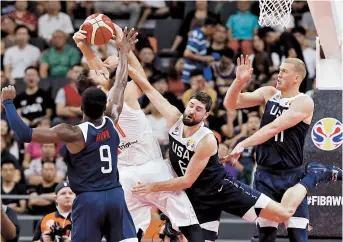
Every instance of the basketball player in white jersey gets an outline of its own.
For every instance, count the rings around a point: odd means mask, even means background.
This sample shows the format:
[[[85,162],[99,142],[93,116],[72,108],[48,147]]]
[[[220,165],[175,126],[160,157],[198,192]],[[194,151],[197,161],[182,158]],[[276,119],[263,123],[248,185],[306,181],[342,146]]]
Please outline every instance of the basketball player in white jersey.
[[[124,190],[126,203],[131,214],[136,227],[138,238],[140,239],[149,226],[151,219],[151,211],[152,207],[156,207],[168,216],[174,226],[179,228],[189,242],[203,242],[201,229],[192,206],[185,192],[181,191],[160,192],[143,196],[139,196],[132,194],[131,189],[139,182],[149,183],[154,182],[165,181],[173,178],[174,174],[168,163],[163,159],[158,142],[154,139],[150,125],[137,100],[143,95],[141,91],[132,80],[127,85],[124,96],[124,103],[120,118],[117,123],[116,128],[120,136],[120,142],[118,154],[118,165],[120,182]],[[95,55],[85,41],[84,31],[80,30],[73,37],[88,62],[90,69],[98,70],[98,80],[102,87],[109,90],[108,79],[105,67],[113,67],[117,62],[116,57],[112,57],[103,64],[101,60]],[[144,70],[132,51],[129,55],[129,74],[134,80],[133,70],[137,69],[141,75],[145,76]],[[82,93],[87,88],[96,84],[91,83],[86,79],[81,80],[79,77],[78,86],[78,91]],[[121,36],[121,29],[116,26],[117,36]]]
[[[334,168],[320,169],[309,168],[306,175],[302,177],[301,181],[287,190],[279,203],[272,200],[264,194],[240,182],[233,179],[226,172],[218,157],[218,143],[213,133],[204,125],[204,121],[210,113],[212,98],[206,93],[202,92],[194,94],[189,101],[183,114],[166,100],[158,91],[153,88],[146,78],[136,73],[137,77],[133,79],[168,122],[169,131],[169,158],[172,166],[178,177],[166,181],[147,184],[139,184],[133,188],[134,194],[145,196],[148,194],[163,191],[172,191],[185,190],[192,204],[203,231],[204,239],[208,241],[214,241],[217,237],[221,212],[225,211],[252,222],[261,217],[279,223],[288,220],[293,214],[306,195],[308,189],[314,187],[316,183],[329,181],[333,180],[335,174],[337,177],[338,170]],[[203,70],[195,70],[190,73],[191,79],[204,79]]]

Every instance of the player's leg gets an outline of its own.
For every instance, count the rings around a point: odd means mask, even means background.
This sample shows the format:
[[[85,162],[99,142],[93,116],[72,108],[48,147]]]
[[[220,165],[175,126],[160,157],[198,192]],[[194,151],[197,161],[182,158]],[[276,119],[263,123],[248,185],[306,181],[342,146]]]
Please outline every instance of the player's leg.
[[[275,177],[266,171],[261,170],[257,168],[257,169],[254,175],[254,181],[253,185],[256,190],[263,193],[269,197],[273,199],[277,199],[276,197],[278,194],[274,186],[275,181],[274,179]],[[256,228],[258,233],[258,237],[260,242],[275,242],[276,240],[278,225],[280,225],[276,222],[268,220],[260,217],[256,219]]]
[[[297,209],[295,213],[290,219],[285,222],[285,226],[288,232],[288,235],[290,242],[307,242],[308,240],[308,235],[309,213],[307,201],[307,197],[304,198],[304,199]]]
[[[102,238],[102,226],[104,222],[105,214],[105,210],[103,202],[104,201],[104,197],[102,192],[86,192],[78,195],[76,197],[73,204],[72,215],[72,223],[73,223],[71,235],[71,240],[74,242],[92,241],[96,242],[100,242]]]
[[[160,192],[147,195],[145,199],[155,206],[165,214],[170,220],[174,228],[178,227],[183,234],[187,238],[188,242],[193,242],[204,241],[202,237],[202,231],[192,205],[185,192],[183,191],[177,191],[175,192]],[[174,178],[170,164],[165,161],[161,159],[157,159],[149,162],[141,166],[144,171],[140,172],[139,177],[140,181],[149,182],[156,182],[165,181]],[[158,169],[158,173],[154,172]]]
[[[312,189],[319,183],[326,183],[331,181],[342,180],[342,171],[340,168],[330,165],[325,165],[316,162],[308,163],[306,174],[299,183],[288,189],[284,194],[282,198],[281,203],[277,203],[273,201],[269,202],[267,207],[261,211],[260,216],[280,223],[285,221],[289,219],[293,215],[297,208],[302,202],[306,196],[308,190]]]
[[[144,198],[137,196],[133,195],[131,191],[132,187],[138,183],[137,174],[142,168],[134,167],[124,168],[120,169],[120,182],[123,188],[125,196],[125,200],[129,211],[131,215],[135,225],[138,240],[141,241],[141,240],[149,226],[151,219],[151,206],[148,202],[144,202]],[[134,170],[136,173],[135,175]]]
[[[204,241],[202,234],[202,230],[200,226],[194,210],[192,205],[184,191],[179,191],[175,192],[162,192],[151,194],[149,194],[146,198],[167,216],[170,220],[173,226],[179,228],[183,235],[187,238],[188,242],[193,242]]]
[[[118,242],[122,241],[129,242],[138,242],[135,225],[134,224],[131,215],[128,210],[125,200],[124,195],[124,191],[120,188],[115,188],[106,191],[105,205],[106,209],[106,221],[105,225],[106,229],[104,236],[107,242]]]

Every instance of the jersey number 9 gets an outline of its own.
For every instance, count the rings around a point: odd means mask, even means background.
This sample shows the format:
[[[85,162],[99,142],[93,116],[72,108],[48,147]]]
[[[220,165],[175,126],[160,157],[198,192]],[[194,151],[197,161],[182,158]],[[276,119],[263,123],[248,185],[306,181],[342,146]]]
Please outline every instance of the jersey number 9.
[[[112,162],[111,153],[109,145],[103,145],[99,148],[100,156],[100,160],[103,162],[108,162],[108,168],[105,168],[103,165],[101,168],[102,173],[107,174],[111,172],[112,170]]]

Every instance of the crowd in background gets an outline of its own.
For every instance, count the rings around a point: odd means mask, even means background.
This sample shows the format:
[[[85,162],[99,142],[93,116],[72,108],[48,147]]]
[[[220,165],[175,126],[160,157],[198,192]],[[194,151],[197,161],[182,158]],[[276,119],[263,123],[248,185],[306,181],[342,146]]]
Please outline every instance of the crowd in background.
[[[69,1],[65,2],[53,1],[12,1],[2,2],[1,11],[1,86],[12,84],[20,91],[14,101],[18,113],[30,127],[50,127],[63,122],[76,124],[82,121],[81,99],[76,90],[76,78],[89,67],[71,37],[85,18],[93,13],[103,13],[114,19],[125,20],[125,26],[134,27],[139,33],[139,41],[133,50],[141,63],[150,82],[167,100],[183,112],[186,104],[193,93],[201,91],[207,92],[213,99],[211,114],[205,122],[215,133],[219,142],[219,156],[225,156],[239,142],[251,135],[259,128],[260,120],[263,109],[258,107],[236,110],[226,110],[222,104],[227,90],[235,79],[236,59],[240,54],[249,55],[252,61],[253,71],[251,81],[246,84],[243,91],[253,91],[264,85],[276,86],[280,63],[287,57],[296,57],[304,60],[308,74],[301,86],[301,91],[310,93],[315,86],[316,53],[314,49],[317,32],[306,2],[298,1],[293,2],[291,19],[288,29],[274,28],[261,28],[258,24],[258,2],[237,1],[219,2],[198,1],[194,2],[166,1],[153,1],[144,0],[123,2],[109,1]],[[67,169],[64,161],[62,144],[49,144],[41,145],[36,143],[24,144],[15,140],[6,120],[6,116],[1,106],[1,194],[51,194],[59,182],[65,179]],[[147,98],[143,97],[140,101],[141,105],[149,120],[154,133],[167,159],[168,135],[167,122]],[[46,199],[19,200],[15,199],[3,199],[2,203],[13,209],[17,213],[27,213],[37,215],[47,214],[55,210],[54,201]],[[169,47],[161,50],[157,46],[162,45],[153,33],[149,23],[158,19],[179,19],[181,23]],[[245,149],[240,158],[241,167],[224,166],[232,176],[251,185],[255,159],[254,147]],[[92,46],[93,50],[104,60],[110,56],[117,54],[115,46],[108,44],[103,46]],[[203,78],[189,80],[189,73],[195,69],[203,73]]]

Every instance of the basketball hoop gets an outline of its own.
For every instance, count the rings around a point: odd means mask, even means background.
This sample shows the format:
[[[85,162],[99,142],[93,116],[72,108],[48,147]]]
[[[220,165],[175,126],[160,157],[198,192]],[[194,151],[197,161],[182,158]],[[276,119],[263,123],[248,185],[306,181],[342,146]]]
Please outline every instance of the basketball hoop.
[[[260,14],[259,21],[259,25],[268,27],[269,26],[284,26],[286,29],[288,25],[289,24],[291,11],[293,0],[259,0]]]

